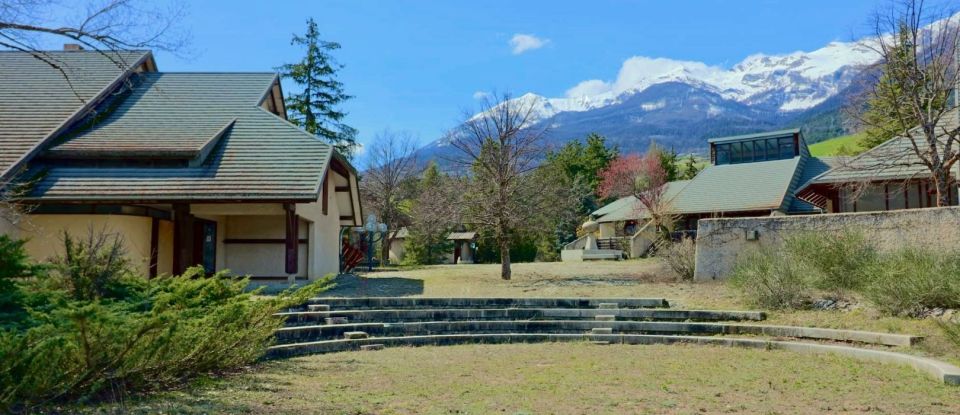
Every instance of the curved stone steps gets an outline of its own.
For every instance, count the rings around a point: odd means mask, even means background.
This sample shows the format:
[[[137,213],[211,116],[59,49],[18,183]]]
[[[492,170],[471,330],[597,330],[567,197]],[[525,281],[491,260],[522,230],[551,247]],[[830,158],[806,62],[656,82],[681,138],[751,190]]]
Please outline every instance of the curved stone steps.
[[[895,352],[824,344],[726,337],[682,336],[632,334],[587,334],[502,333],[498,334],[452,334],[332,340],[279,345],[270,347],[267,353],[269,357],[285,357],[313,353],[324,353],[355,350],[362,348],[375,349],[385,346],[414,346],[483,343],[502,343],[578,341],[589,341],[601,343],[643,344],[673,344],[682,343],[785,350],[804,353],[838,354],[858,359],[909,365],[919,371],[939,381],[954,385],[960,384],[960,368],[941,361]]]
[[[766,316],[764,312],[754,311],[686,310],[656,309],[595,309],[551,308],[503,308],[501,309],[393,309],[369,310],[300,311],[280,313],[276,314],[285,318],[288,326],[315,324],[330,318],[345,318],[344,323],[376,323],[434,321],[516,320],[577,320],[575,319],[682,321],[719,321],[764,320]]]
[[[319,297],[308,300],[307,306],[327,305],[331,310],[338,309],[363,310],[369,309],[448,308],[460,309],[465,308],[669,308],[669,302],[662,298],[539,298],[477,297],[354,297],[350,298],[324,297]]]
[[[717,335],[749,335],[859,343],[901,347],[908,347],[920,341],[920,337],[908,335],[860,331],[772,325],[690,322],[635,321],[549,320],[528,320],[512,321],[483,320],[479,321],[448,321],[381,323],[367,323],[297,326],[280,329],[275,333],[279,342],[301,342],[339,339],[349,332],[363,332],[376,337],[393,337],[447,334],[518,333],[578,334],[592,331],[608,329],[610,333],[625,334]]]

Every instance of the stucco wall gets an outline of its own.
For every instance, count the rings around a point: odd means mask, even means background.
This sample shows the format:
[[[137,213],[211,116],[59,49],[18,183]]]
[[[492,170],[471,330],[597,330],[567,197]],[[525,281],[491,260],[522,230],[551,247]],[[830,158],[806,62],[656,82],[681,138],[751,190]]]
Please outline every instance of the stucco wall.
[[[150,242],[152,219],[148,217],[121,215],[52,214],[28,215],[20,225],[20,237],[28,240],[25,246],[27,252],[34,260],[43,261],[62,254],[63,241],[62,236],[65,231],[78,238],[85,238],[91,229],[95,232],[105,231],[118,234],[122,237],[127,256],[135,270],[141,275],[145,276],[149,275]]]
[[[228,269],[237,274],[268,277],[279,277],[286,276],[285,269],[285,244],[272,243],[240,243],[218,244],[218,269]],[[225,226],[218,226],[218,238],[233,239],[268,239],[283,240],[285,236],[285,216],[269,215],[234,215],[225,217]],[[297,276],[308,276],[308,244],[299,244]],[[299,238],[308,238],[309,222],[301,219],[299,230]]]
[[[722,279],[728,276],[738,258],[762,246],[781,246],[784,236],[804,232],[814,232],[825,237],[830,237],[846,229],[860,231],[870,240],[875,242],[880,250],[888,250],[904,246],[957,249],[960,244],[960,207],[947,207],[876,212],[815,215],[717,219],[700,219],[698,226],[695,278],[699,280]],[[748,240],[748,235],[755,230],[757,235],[757,240]]]
[[[402,262],[404,258],[406,239],[395,239],[390,242],[389,251],[389,259],[392,263],[396,264]]]
[[[605,222],[599,224],[599,238],[611,238],[616,236],[616,227],[617,223],[613,222]]]
[[[311,254],[308,269],[308,275],[310,279],[322,277],[327,274],[339,272],[339,259],[340,209],[335,200],[338,194],[332,189],[335,185],[331,179],[328,184],[329,188],[328,212],[325,216],[322,211],[322,204],[318,202],[306,204],[300,204],[296,205],[297,214],[311,222],[307,228]]]

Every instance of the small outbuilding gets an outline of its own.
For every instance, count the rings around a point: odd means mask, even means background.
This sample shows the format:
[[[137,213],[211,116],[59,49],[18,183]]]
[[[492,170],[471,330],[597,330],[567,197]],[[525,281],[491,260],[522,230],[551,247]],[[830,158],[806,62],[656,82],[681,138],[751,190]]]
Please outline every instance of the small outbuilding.
[[[449,263],[454,264],[473,264],[475,261],[477,232],[453,232],[448,235],[447,239],[453,242],[454,246],[452,255],[449,259]]]

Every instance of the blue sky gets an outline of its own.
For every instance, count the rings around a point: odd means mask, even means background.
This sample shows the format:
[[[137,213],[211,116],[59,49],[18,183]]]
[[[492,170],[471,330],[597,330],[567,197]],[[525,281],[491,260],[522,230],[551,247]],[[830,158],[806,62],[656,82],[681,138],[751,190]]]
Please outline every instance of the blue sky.
[[[344,45],[336,56],[345,67],[340,75],[347,92],[357,97],[349,102],[347,123],[359,129],[362,143],[386,128],[411,131],[425,143],[437,138],[460,118],[465,110],[476,109],[475,92],[493,90],[519,95],[528,91],[555,98],[585,79],[613,80],[624,60],[635,55],[701,61],[711,65],[730,66],[755,53],[775,54],[817,49],[834,40],[848,41],[867,33],[868,16],[882,0],[724,1],[717,0],[685,1],[444,1],[202,1],[190,2],[184,25],[193,35],[187,60],[161,52],[156,54],[161,71],[272,71],[275,66],[298,59],[302,52],[288,43],[292,33],[304,31],[306,17],[315,17],[325,38]],[[516,34],[529,34],[545,42],[540,47],[515,54],[510,41]]]

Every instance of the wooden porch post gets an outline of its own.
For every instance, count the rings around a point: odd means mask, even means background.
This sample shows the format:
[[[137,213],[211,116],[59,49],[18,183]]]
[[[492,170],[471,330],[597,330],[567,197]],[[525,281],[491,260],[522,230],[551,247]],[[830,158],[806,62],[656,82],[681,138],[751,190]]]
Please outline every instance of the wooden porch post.
[[[285,272],[290,276],[295,276],[298,271],[298,254],[299,248],[298,244],[299,238],[299,234],[298,230],[299,220],[295,210],[295,204],[289,203],[285,203],[283,206],[285,213]]]
[[[176,274],[181,274],[190,266],[195,265],[193,255],[193,218],[189,211],[189,204],[173,204],[174,220],[174,241],[173,272]]]
[[[160,219],[153,216],[151,224],[150,251],[149,278],[156,278],[158,273],[159,241],[159,225]]]

